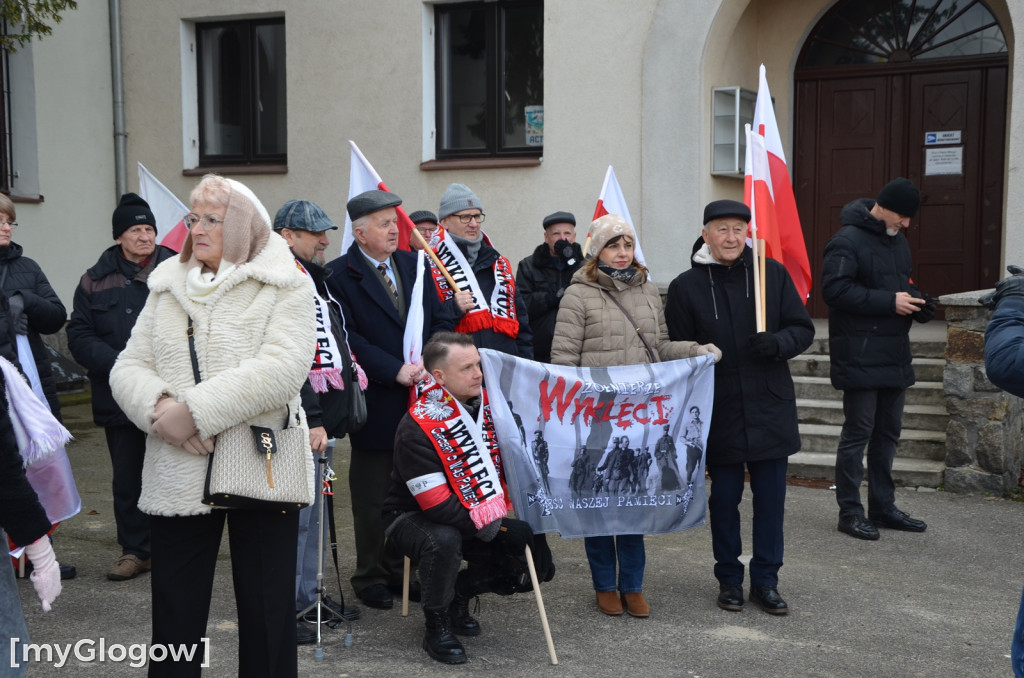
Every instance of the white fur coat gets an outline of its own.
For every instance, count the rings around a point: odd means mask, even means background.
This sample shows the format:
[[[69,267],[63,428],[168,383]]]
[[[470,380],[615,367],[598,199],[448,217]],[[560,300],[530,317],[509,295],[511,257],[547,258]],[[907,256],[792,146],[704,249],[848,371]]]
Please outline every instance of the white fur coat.
[[[185,291],[187,265],[176,258],[165,261],[151,275],[148,282],[150,294],[128,342],[109,375],[113,396],[133,423],[148,434],[139,509],[151,515],[180,516],[210,513],[212,509],[201,502],[208,460],[168,444],[152,433],[150,416],[163,393],[188,404],[203,440],[242,422],[277,428],[283,426],[288,410],[301,412],[299,394],[312,361],[316,343],[312,282],[295,267],[295,260],[283,238],[273,233],[266,247],[248,263],[238,266],[202,304],[189,299]],[[189,315],[193,319],[196,346],[202,382],[195,385],[186,334]]]

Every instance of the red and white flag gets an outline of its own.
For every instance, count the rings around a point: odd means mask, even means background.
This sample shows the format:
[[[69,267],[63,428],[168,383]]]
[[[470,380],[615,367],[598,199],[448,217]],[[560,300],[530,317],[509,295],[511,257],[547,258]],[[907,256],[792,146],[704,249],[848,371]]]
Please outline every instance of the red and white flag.
[[[356,196],[367,191],[374,190],[390,191],[374,168],[365,157],[354,142],[350,140],[351,153],[349,190],[348,199],[350,200]],[[413,225],[402,206],[396,207],[399,223],[399,236],[398,249],[410,250],[410,238]],[[341,254],[345,254],[354,241],[352,230],[352,223],[346,211],[346,217],[341,246]]]
[[[188,233],[184,220],[185,215],[189,213],[189,208],[182,202],[139,162],[138,166],[139,194],[149,205],[155,217],[158,234],[158,243],[175,251],[180,252]]]
[[[625,200],[612,166],[609,164],[593,218],[595,220],[607,214],[616,214],[623,217],[633,228],[635,233],[636,228],[631,217]],[[641,264],[646,265],[639,240],[639,235],[637,234],[634,253],[635,257]],[[590,234],[588,229],[587,238]]]
[[[752,175],[751,156],[751,143],[747,145],[747,162],[745,166],[744,201],[750,208],[755,218],[761,217],[758,236],[766,241],[766,256],[776,259],[786,267],[799,293],[806,303],[812,284],[811,270],[793,191],[767,81],[765,67],[761,64],[759,74],[759,86],[754,115],[753,132],[763,138],[767,161],[767,179],[771,203],[762,202],[758,207],[758,213],[754,214],[756,200],[752,203],[752,192],[757,175]],[[757,165],[758,159],[753,157],[753,163]]]

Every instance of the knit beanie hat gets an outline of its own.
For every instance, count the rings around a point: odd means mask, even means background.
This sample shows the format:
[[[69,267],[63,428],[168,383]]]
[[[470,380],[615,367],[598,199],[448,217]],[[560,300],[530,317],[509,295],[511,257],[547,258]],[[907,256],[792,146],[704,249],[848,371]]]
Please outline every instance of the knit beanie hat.
[[[607,214],[592,222],[590,229],[590,244],[586,256],[596,258],[609,241],[617,236],[624,235],[631,237],[635,244],[637,239],[634,229],[623,217],[613,214]]]
[[[216,177],[219,180],[225,182],[228,193],[224,222],[220,227],[222,231],[222,260],[239,265],[250,262],[264,249],[271,235],[271,221],[267,210],[251,190],[243,184],[233,179]],[[193,256],[191,232],[184,243],[179,257],[180,261],[187,262],[192,261],[192,265],[201,265]]]
[[[441,200],[438,216],[439,221],[444,219],[454,213],[464,210],[473,208],[483,210],[482,204],[477,196],[466,185],[457,183],[452,183],[447,188]]]
[[[891,181],[882,188],[876,200],[877,204],[902,216],[909,217],[915,217],[920,203],[920,195],[919,191],[912,182],[905,178],[900,177]]]
[[[112,214],[112,225],[113,239],[117,239],[127,230],[136,225],[143,224],[152,226],[156,231],[156,221],[154,215],[146,201],[135,193],[127,193],[121,196],[119,203]]]

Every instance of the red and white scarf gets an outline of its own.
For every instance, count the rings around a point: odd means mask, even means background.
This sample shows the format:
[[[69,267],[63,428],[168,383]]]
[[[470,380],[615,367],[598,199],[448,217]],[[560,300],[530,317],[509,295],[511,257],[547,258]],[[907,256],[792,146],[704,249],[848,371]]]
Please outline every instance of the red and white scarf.
[[[435,384],[426,390],[410,408],[410,414],[419,425],[440,457],[444,469],[445,485],[439,482],[427,483],[422,487],[410,488],[421,506],[436,504],[453,493],[468,511],[477,529],[505,517],[511,508],[505,483],[501,459],[486,391],[482,391],[480,407],[475,420],[445,388]]]
[[[310,280],[314,287],[314,294],[316,326],[316,352],[308,376],[311,386],[316,393],[326,393],[329,388],[344,390],[345,384],[342,372],[343,365],[342,350],[333,331],[328,304],[316,291],[315,282],[310,274],[296,258],[296,265]],[[355,356],[350,353],[355,369],[360,390],[365,390],[368,381],[361,367],[355,361]],[[343,323],[341,336],[347,336]],[[333,301],[328,292],[328,300]]]
[[[515,304],[515,279],[511,264],[507,258],[499,255],[492,267],[495,285],[487,306],[482,305],[485,298],[479,283],[465,255],[443,228],[437,231],[437,241],[433,248],[439,259],[459,288],[453,289],[438,268],[432,265],[431,271],[439,297],[442,303],[452,298],[456,292],[468,286],[473,295],[475,306],[462,317],[453,329],[460,333],[470,333],[487,329],[515,338],[518,334],[519,325]],[[490,244],[484,235],[484,243]]]

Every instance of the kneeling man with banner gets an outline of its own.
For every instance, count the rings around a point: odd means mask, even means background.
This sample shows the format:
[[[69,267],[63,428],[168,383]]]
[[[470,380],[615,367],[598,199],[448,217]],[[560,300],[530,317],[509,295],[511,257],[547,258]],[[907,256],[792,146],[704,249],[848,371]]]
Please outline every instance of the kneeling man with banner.
[[[544,535],[535,535],[527,522],[506,517],[512,506],[505,483],[503,467],[486,391],[482,387],[480,356],[469,334],[437,333],[423,349],[423,364],[436,382],[422,393],[401,421],[396,432],[391,489],[383,508],[387,536],[397,550],[418,564],[422,605],[427,622],[423,647],[432,658],[447,664],[465,663],[467,654],[455,635],[474,636],[481,632],[480,624],[469,614],[469,600],[480,593],[493,592],[505,595],[531,589],[525,557],[532,549],[539,580],[550,581],[555,571]],[[468,567],[460,571],[462,560],[468,561]]]

